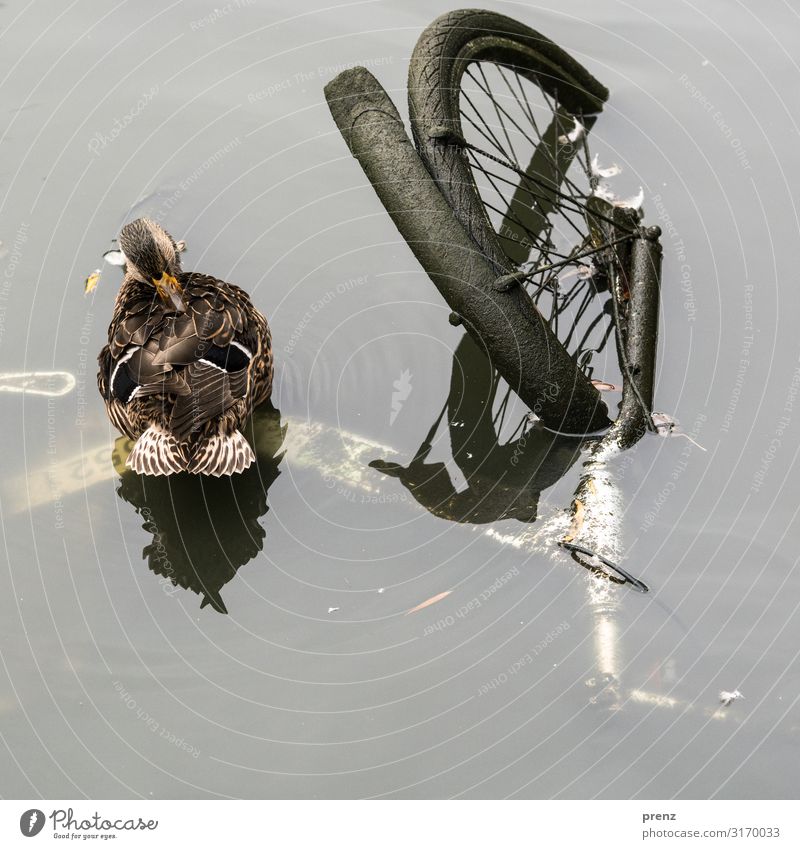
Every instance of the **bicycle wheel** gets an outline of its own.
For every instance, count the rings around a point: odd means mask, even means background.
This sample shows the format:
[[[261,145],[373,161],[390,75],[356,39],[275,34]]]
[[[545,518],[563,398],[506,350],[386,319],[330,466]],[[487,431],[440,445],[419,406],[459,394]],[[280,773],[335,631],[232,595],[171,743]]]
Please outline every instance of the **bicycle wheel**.
[[[581,434],[605,429],[609,423],[607,408],[596,389],[571,358],[537,310],[523,287],[497,271],[453,214],[452,207],[437,186],[407,134],[397,109],[376,78],[362,67],[342,72],[324,88],[330,111],[347,144],[401,234],[452,310],[451,321],[462,324],[488,353],[493,364],[508,385],[540,420],[555,431]]]
[[[601,367],[604,380],[631,377],[618,364],[624,361],[630,282],[628,278],[631,239],[640,232],[638,211],[616,205],[601,182],[602,171],[589,152],[588,133],[609,92],[556,44],[523,24],[496,13],[466,9],[438,17],[422,34],[412,55],[409,78],[409,106],[413,133],[419,154],[462,225],[500,274],[517,273],[563,346],[588,378],[593,376],[595,355],[603,351],[616,326],[617,357],[607,357]]]

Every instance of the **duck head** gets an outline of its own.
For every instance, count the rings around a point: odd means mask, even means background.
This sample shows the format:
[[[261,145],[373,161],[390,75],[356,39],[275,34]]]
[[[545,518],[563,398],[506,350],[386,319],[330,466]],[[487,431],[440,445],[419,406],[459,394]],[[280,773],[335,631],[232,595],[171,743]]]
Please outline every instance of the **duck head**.
[[[182,291],[177,279],[181,271],[179,254],[181,247],[159,224],[147,218],[139,218],[125,225],[119,235],[118,243],[126,259],[127,274],[137,280],[154,286],[162,300],[173,303],[178,309],[183,309],[183,302],[180,296]]]

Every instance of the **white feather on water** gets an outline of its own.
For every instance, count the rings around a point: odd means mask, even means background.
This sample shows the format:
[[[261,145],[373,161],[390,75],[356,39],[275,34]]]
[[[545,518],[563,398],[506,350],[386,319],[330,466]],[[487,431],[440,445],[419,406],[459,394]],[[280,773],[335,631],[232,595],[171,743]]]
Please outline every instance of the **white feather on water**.
[[[560,144],[573,144],[583,138],[586,133],[586,128],[577,118],[573,118],[574,122],[574,127],[569,133],[561,135],[557,138]]]
[[[599,154],[595,154],[590,164],[590,170],[592,175],[596,177],[607,178],[616,176],[622,172],[621,167],[615,163],[610,166],[604,168],[599,165]]]
[[[637,210],[641,209],[644,199],[644,192],[641,185],[637,194],[625,199],[620,199],[607,184],[600,182],[595,188],[592,195],[603,200],[615,207]]]

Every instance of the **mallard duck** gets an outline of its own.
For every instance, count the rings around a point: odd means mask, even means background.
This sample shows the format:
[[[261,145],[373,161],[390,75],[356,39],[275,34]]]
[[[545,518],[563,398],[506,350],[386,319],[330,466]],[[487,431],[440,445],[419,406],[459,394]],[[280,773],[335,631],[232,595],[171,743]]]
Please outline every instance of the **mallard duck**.
[[[138,474],[167,475],[182,472],[218,476],[241,472],[254,462],[254,452],[239,429],[254,409],[271,396],[273,369],[271,334],[266,318],[255,308],[245,290],[211,276],[181,270],[180,253],[183,246],[154,221],[142,217],[124,226],[117,241],[125,259],[125,276],[115,302],[107,343],[99,355],[98,385],[110,419],[117,429],[136,441],[126,464]]]

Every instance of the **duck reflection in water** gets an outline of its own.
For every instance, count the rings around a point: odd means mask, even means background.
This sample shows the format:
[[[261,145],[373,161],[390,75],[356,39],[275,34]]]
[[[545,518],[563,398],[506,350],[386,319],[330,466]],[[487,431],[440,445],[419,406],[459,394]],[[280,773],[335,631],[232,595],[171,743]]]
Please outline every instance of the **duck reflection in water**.
[[[504,519],[515,519],[526,524],[537,520],[540,493],[560,479],[579,458],[584,439],[557,435],[525,419],[509,442],[499,443],[499,430],[509,402],[509,393],[496,405],[500,381],[487,356],[471,336],[465,334],[455,351],[449,393],[446,403],[408,467],[378,459],[370,463],[371,467],[400,480],[417,502],[434,515],[454,522],[488,523]],[[427,462],[437,430],[446,413],[453,459],[466,479],[467,487],[457,492],[444,462]]]
[[[281,422],[280,412],[267,404],[256,410],[246,427],[245,433],[256,453],[256,462],[242,473],[217,478],[185,473],[166,477],[141,476],[124,466],[133,442],[123,436],[116,441],[113,456],[115,468],[121,475],[118,496],[133,505],[144,521],[142,526],[154,539],[143,549],[143,556],[151,570],[170,586],[189,590],[202,596],[201,608],[210,605],[219,613],[228,613],[220,591],[236,574],[239,569],[257,556],[263,547],[265,531],[259,520],[267,513],[267,490],[278,476],[286,427]]]

